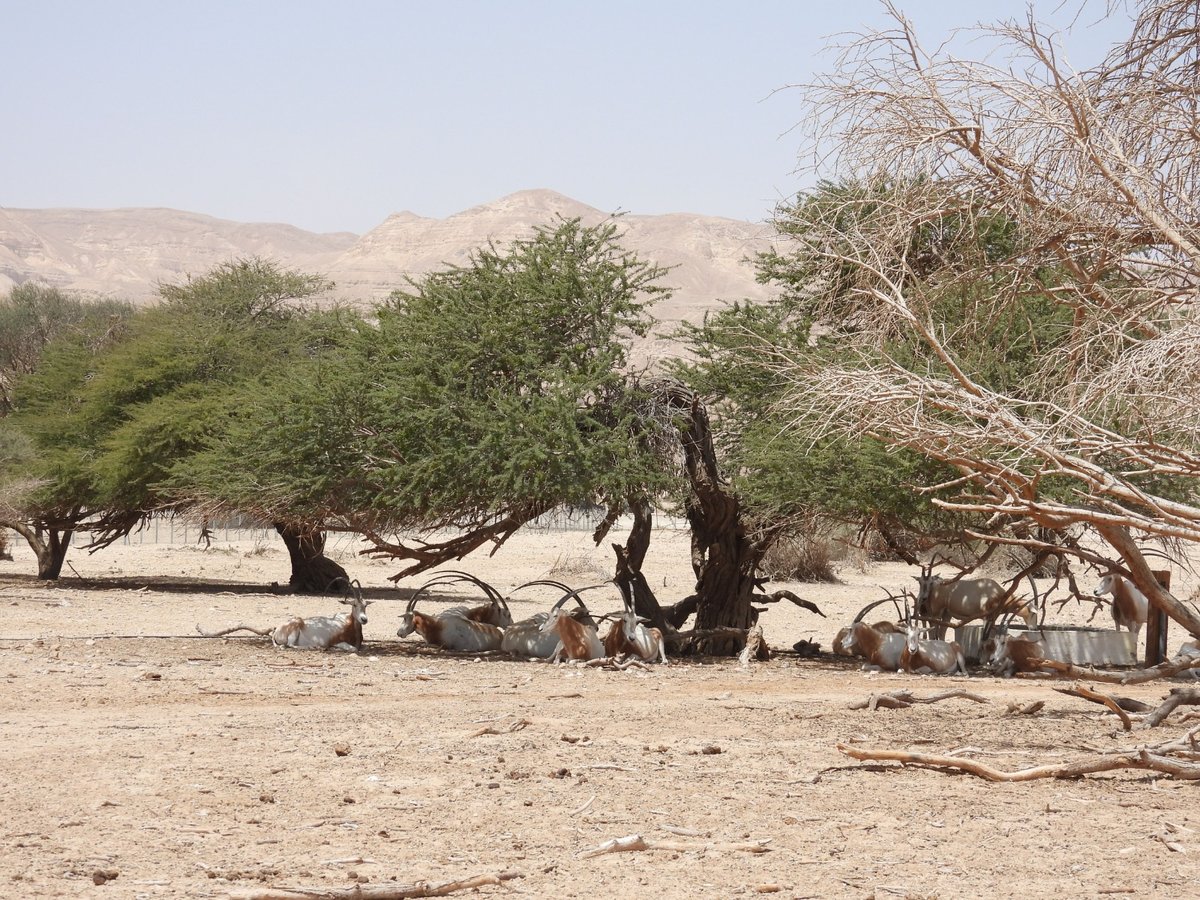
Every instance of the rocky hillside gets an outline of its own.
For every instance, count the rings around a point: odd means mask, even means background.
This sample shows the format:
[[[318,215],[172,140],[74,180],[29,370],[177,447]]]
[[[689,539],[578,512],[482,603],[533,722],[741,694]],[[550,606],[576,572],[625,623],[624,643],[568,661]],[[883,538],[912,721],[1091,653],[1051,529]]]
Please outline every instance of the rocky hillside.
[[[324,270],[358,238],[350,233],[320,235],[282,224],[244,224],[172,209],[144,209],[92,210],[70,209],[31,210],[0,208],[0,291],[31,279],[65,289],[141,302],[154,300],[159,282],[173,283],[205,272],[217,264],[237,257],[260,256],[278,260],[286,265]]]
[[[362,303],[375,302],[403,283],[406,277],[467,260],[470,250],[490,240],[502,244],[560,216],[581,218],[587,224],[601,222],[608,214],[546,189],[520,192],[439,220],[404,212],[395,214],[366,234],[315,234],[284,224],[240,223],[169,209],[82,210],[78,209],[29,210],[0,208],[0,292],[29,279],[90,294],[153,302],[159,282],[173,283],[204,272],[222,261],[253,255],[272,259],[287,267],[327,274],[336,284],[338,297]],[[679,320],[696,321],[722,299],[761,298],[766,294],[746,260],[768,246],[773,231],[766,225],[692,214],[624,215],[618,221],[625,245],[647,259],[673,268],[667,280],[676,290],[675,297],[656,306],[658,338],[641,349],[650,353]]]

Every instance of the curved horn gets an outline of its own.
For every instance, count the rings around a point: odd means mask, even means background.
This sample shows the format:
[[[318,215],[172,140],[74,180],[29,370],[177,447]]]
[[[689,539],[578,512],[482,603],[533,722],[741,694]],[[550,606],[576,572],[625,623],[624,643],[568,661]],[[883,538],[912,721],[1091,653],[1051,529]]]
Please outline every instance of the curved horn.
[[[463,580],[457,573],[440,573],[419,587],[409,600],[406,609],[406,613],[412,613],[419,597],[430,588],[439,585],[456,583]]]
[[[365,606],[373,601],[364,600],[361,584],[357,578],[347,582],[346,587],[343,593],[343,598],[338,601],[341,603],[351,604],[358,602]],[[353,594],[353,598],[351,600],[351,594]]]
[[[470,581],[482,589],[489,599],[496,600],[503,600],[499,592],[493,587],[472,574],[459,570],[445,570],[438,574],[450,576],[450,575],[457,576],[456,580],[460,581],[465,580]]]
[[[551,586],[559,589],[566,593],[570,593],[573,589],[562,582],[550,579],[538,579],[523,583],[513,589],[514,593],[524,588],[531,586]]]
[[[621,594],[624,608],[626,612],[635,613],[635,606],[630,585],[627,580],[619,580],[613,579]]]
[[[860,622],[864,620],[867,613],[873,609],[885,603],[892,602],[896,609],[897,615],[903,616],[903,612],[900,606],[899,598],[895,595],[885,590],[886,597],[872,602],[862,608],[852,621],[852,624]]]
[[[511,613],[504,597],[497,589],[476,576],[461,570],[445,570],[442,574],[458,576],[458,581],[465,580],[470,581],[482,589],[490,601],[499,605],[511,618]]]
[[[574,599],[580,607],[590,614],[579,595],[584,591],[590,590],[604,586],[610,582],[605,582],[573,590],[569,590],[564,596],[553,605],[551,612],[558,611],[569,599]]]

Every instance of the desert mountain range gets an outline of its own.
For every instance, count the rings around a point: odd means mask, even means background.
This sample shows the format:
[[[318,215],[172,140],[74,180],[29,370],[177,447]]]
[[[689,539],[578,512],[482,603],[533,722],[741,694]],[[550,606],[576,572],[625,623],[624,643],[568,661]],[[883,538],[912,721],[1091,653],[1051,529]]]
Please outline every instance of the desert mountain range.
[[[423,217],[407,212],[396,213],[366,234],[313,233],[285,224],[241,223],[190,212],[159,208],[93,209],[0,209],[0,293],[29,280],[91,295],[153,303],[159,283],[178,283],[237,257],[255,256],[271,259],[285,267],[324,274],[336,283],[336,297],[365,304],[381,299],[411,276],[467,261],[470,250],[491,240],[503,244],[561,216],[596,224],[609,215],[551,190],[527,190],[440,219]],[[666,280],[677,292],[654,308],[660,337],[680,320],[697,321],[722,300],[764,298],[768,290],[755,282],[750,257],[769,246],[774,231],[767,225],[710,216],[682,214],[625,215],[617,219],[624,245],[649,261],[673,268]]]

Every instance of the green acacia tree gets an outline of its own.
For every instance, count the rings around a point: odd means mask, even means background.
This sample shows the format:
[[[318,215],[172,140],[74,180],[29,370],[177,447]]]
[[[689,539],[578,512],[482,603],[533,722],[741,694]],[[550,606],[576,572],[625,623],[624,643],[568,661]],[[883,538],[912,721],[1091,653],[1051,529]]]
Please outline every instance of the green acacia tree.
[[[371,321],[359,322],[327,347],[267,386],[272,403],[245,404],[205,453],[191,456],[175,474],[175,489],[215,509],[253,510],[265,518],[287,511],[328,527],[364,533],[373,544],[372,554],[404,562],[399,578],[501,543],[534,518],[558,507],[600,505],[609,512],[595,539],[601,541],[621,511],[632,510],[636,521],[626,546],[618,548],[617,577],[630,580],[640,609],[658,619],[663,613],[639,569],[649,547],[651,505],[660,500],[683,503],[695,536],[697,626],[748,626],[754,575],[738,500],[724,488],[704,407],[695,393],[674,380],[645,377],[629,367],[630,341],[650,326],[649,305],[668,290],[659,284],[666,272],[621,248],[614,222],[586,228],[577,220],[564,220],[505,247],[487,246],[476,251],[468,264],[427,275],[394,294]],[[708,649],[736,649],[737,641]]]
[[[171,471],[224,427],[257,384],[306,355],[320,339],[302,303],[328,287],[321,277],[284,271],[270,262],[255,259],[230,262],[184,284],[162,286],[162,304],[138,312],[91,353],[82,352],[79,339],[50,346],[37,370],[20,382],[13,421],[31,440],[36,450],[34,505],[76,525],[86,523],[95,549],[121,537],[150,517],[187,511],[191,498],[173,493],[168,484]],[[332,577],[346,573],[322,557],[323,537],[303,522],[280,519],[276,524],[293,554],[293,583],[299,588],[324,589]],[[62,555],[42,576],[57,577]]]
[[[106,330],[120,325],[133,309],[127,303],[111,300],[87,300],[53,287],[28,281],[13,288],[8,295],[0,298],[0,419],[13,413],[15,386],[20,379],[36,370],[46,348],[58,338],[87,333],[91,344],[104,340]]]
[[[370,537],[378,554],[408,561],[407,575],[504,539],[528,521],[557,506],[624,502],[631,492],[652,493],[663,482],[662,469],[631,440],[639,423],[638,391],[625,373],[629,338],[649,329],[648,303],[667,291],[656,283],[664,272],[619,248],[612,223],[591,228],[569,219],[505,248],[490,246],[477,250],[468,265],[435,272],[394,293],[371,322],[359,322],[339,340],[274,381],[269,392],[276,402],[244,407],[227,432],[177,477],[180,487],[225,508],[256,509],[269,516],[288,509]],[[398,531],[453,529],[451,540],[410,545],[387,538]]]
[[[43,457],[13,415],[21,383],[39,369],[50,347],[69,347],[71,359],[77,364],[91,358],[119,334],[133,309],[126,303],[110,300],[88,301],[46,285],[27,283],[15,287],[10,294],[0,300],[0,528],[9,528],[23,537],[35,552],[40,578],[57,578],[73,534],[82,514],[82,507],[72,502],[46,502],[37,489],[44,484],[38,473]]]

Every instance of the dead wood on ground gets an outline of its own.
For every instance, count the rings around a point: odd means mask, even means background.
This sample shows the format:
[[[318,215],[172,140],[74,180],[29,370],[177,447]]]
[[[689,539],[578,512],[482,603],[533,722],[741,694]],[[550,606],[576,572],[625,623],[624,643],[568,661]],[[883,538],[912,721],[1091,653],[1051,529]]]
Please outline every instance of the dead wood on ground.
[[[988,698],[960,689],[953,689],[926,697],[918,697],[904,689],[882,694],[872,694],[866,699],[853,701],[847,705],[850,710],[868,709],[873,711],[881,707],[891,709],[906,709],[915,704],[930,704],[949,699],[964,699],[979,703],[989,703]]]
[[[198,622],[195,627],[197,632],[200,636],[208,638],[223,637],[237,631],[248,631],[259,636],[268,636],[273,632],[274,628],[259,629],[252,626],[242,624],[221,630],[217,631],[209,632],[202,630]]]
[[[1143,721],[1144,726],[1148,728],[1155,727],[1163,722],[1179,705],[1200,705],[1200,690],[1193,688],[1185,688],[1181,687],[1172,689],[1159,707],[1148,713]]]
[[[1017,702],[1009,702],[1004,715],[1008,716],[1025,715],[1031,715],[1035,714],[1043,709],[1045,705],[1045,700],[1037,700],[1023,705]]]
[[[1081,667],[1059,661],[1046,659],[1032,660],[1042,667],[1078,679],[1124,685],[1145,683],[1161,678],[1170,677],[1192,669],[1200,668],[1200,657],[1185,657],[1176,659],[1148,668],[1124,673],[1108,672],[1091,668]]]
[[[524,876],[517,872],[504,872],[496,874],[488,874],[460,880],[435,884],[424,881],[401,884],[382,884],[370,886],[356,885],[349,888],[335,889],[320,887],[277,888],[257,888],[235,891],[230,894],[231,900],[406,900],[410,898],[438,897],[465,890],[469,890],[488,885],[497,885]]]
[[[1118,704],[1125,712],[1137,714],[1151,712],[1155,707],[1150,704],[1129,697],[1113,696],[1109,698]],[[1055,687],[1054,691],[1071,696],[1077,696],[1089,701],[1104,704],[1104,700],[1099,698],[1107,696],[1093,690],[1085,688],[1077,684],[1069,688]]]
[[[1098,754],[1066,762],[1031,767],[1010,772],[996,769],[978,762],[952,757],[897,750],[858,748],[839,743],[836,749],[852,758],[865,761],[892,761],[963,772],[994,782],[1020,782],[1046,778],[1078,778],[1085,775],[1124,769],[1148,770],[1187,780],[1200,780],[1200,765],[1174,759],[1166,753],[1167,746]]]
[[[1130,731],[1133,726],[1128,711],[1141,712],[1148,710],[1150,706],[1128,698],[1119,698],[1100,692],[1078,683],[1069,688],[1053,688],[1057,692],[1071,696],[1076,696],[1091,702],[1102,704],[1119,717],[1124,731]],[[1129,706],[1140,707],[1130,710]]]
[[[745,668],[749,666],[751,660],[770,660],[770,650],[763,636],[761,625],[756,624],[750,631],[747,637],[745,645],[739,655],[739,666]]]
[[[652,840],[647,840],[640,834],[632,834],[624,837],[612,839],[592,848],[580,851],[578,858],[589,858],[609,853],[638,851],[663,850],[678,852],[705,851],[761,853],[769,852],[769,839],[765,839],[748,842],[722,843],[718,842],[691,842]]]
[[[649,671],[651,667],[641,660],[632,656],[627,655],[616,657],[603,657],[585,661],[584,666],[590,668],[602,668],[623,671],[633,668]]]
[[[496,728],[489,725],[470,734],[469,737],[474,738],[487,735],[499,735],[513,733],[517,731],[522,730],[532,724],[531,720],[523,718],[514,721],[507,726],[502,728]]]

